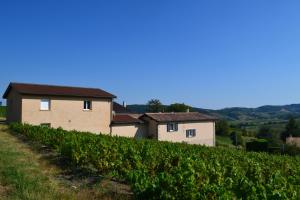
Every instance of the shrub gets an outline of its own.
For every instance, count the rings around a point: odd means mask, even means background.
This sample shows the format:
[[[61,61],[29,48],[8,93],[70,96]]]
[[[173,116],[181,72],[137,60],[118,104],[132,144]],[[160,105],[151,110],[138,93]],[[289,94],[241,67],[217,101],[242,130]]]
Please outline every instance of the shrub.
[[[242,135],[242,133],[236,132],[232,132],[230,136],[231,140],[232,140],[232,144],[236,146],[244,146],[244,141]]]
[[[268,152],[268,141],[263,139],[257,139],[257,140],[250,142],[246,143],[246,150],[248,151],[263,152]]]
[[[291,155],[291,156],[295,156],[300,155],[300,149],[297,145],[296,147],[296,144],[288,144],[284,146],[284,154]]]

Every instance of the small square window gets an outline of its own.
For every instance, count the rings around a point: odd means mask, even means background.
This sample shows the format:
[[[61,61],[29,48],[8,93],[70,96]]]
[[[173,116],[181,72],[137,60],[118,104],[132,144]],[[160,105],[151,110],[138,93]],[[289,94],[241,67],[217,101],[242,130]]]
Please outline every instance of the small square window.
[[[40,106],[40,110],[45,110],[43,111],[50,110],[50,99],[41,99]]]
[[[84,101],[83,110],[91,110],[92,109],[92,105],[91,101],[86,101],[88,100]]]
[[[191,138],[196,137],[196,130],[194,129],[188,129],[190,130],[186,130],[186,136],[187,138]]]
[[[172,123],[168,123],[167,126],[167,132],[174,132],[178,131],[178,124],[173,122]]]

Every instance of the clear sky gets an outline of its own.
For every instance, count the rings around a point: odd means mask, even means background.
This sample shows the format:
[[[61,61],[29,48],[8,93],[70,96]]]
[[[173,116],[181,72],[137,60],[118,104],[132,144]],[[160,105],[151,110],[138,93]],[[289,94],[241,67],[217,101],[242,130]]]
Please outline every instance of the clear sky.
[[[219,108],[237,106],[254,107],[267,104],[281,104],[300,103],[300,1],[284,0],[182,0],[118,0],[79,0],[38,0],[34,1],[28,0],[0,0],[0,91],[2,95],[10,81],[96,87],[98,87],[117,95],[120,102],[124,100],[129,104],[144,103],[151,98],[159,98],[163,103],[184,102],[191,105],[206,108]]]

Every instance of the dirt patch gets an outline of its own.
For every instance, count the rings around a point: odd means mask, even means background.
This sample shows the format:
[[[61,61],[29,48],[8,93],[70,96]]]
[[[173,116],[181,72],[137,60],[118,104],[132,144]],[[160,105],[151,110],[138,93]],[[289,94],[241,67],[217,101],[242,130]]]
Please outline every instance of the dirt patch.
[[[11,188],[7,186],[4,186],[0,184],[0,199],[2,199],[7,198],[10,192],[11,192]]]

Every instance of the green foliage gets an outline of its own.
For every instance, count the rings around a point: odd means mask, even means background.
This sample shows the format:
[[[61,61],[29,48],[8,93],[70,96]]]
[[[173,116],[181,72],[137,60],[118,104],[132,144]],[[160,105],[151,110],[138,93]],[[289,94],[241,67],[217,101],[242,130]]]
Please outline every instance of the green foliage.
[[[226,136],[224,136],[216,135],[216,146],[221,147],[234,147],[234,144],[233,146],[232,141],[230,137]]]
[[[160,101],[161,100],[156,99],[152,99],[148,101],[147,105],[148,109],[147,111],[149,112],[156,113],[158,112],[162,112],[164,107]]]
[[[267,140],[263,139],[257,139],[257,140],[250,142],[246,143],[246,149],[247,151],[264,152],[268,152],[269,148],[269,142]]]
[[[6,116],[6,106],[0,106],[0,117],[5,118]]]
[[[287,144],[286,146],[285,144],[284,150],[284,154],[291,155],[291,156],[295,156],[300,155],[300,148],[294,144]]]
[[[263,139],[268,139],[272,137],[272,131],[270,127],[266,126],[262,126],[262,128],[261,126],[257,135],[258,138]]]
[[[186,105],[183,103],[174,103],[167,107],[167,111],[170,112],[186,112],[191,109],[191,107],[187,105]]]
[[[232,140],[232,144],[236,146],[244,146],[244,141],[242,135],[242,133],[236,132],[232,132],[230,136],[231,140]]]
[[[225,120],[220,120],[216,122],[216,134],[219,135],[228,136],[230,133],[230,128],[228,122]]]
[[[286,131],[289,131],[287,132],[292,131],[299,129],[298,128],[298,126],[294,117],[291,117],[289,120],[287,125],[286,126]]]
[[[288,122],[286,126],[284,131],[281,134],[281,138],[284,142],[285,141],[287,137],[291,136],[296,137],[300,137],[300,130],[298,125],[294,117],[291,117]]]
[[[132,188],[137,199],[259,199],[300,199],[300,174],[299,157],[278,156],[270,155],[263,153],[249,153],[229,148],[211,148],[202,146],[182,144],[176,144],[165,142],[160,142],[149,140],[137,140],[119,137],[113,137],[106,135],[95,135],[90,133],[71,131],[19,124],[10,124],[11,130],[23,134],[30,139],[50,146],[54,148],[64,157],[69,159],[75,165],[86,167],[92,167],[102,174],[108,174],[120,180],[124,180],[131,184]]]
[[[268,126],[262,126],[259,130],[258,135],[257,133],[257,138],[262,139],[263,139],[267,140],[270,146],[280,146],[281,144],[280,138],[278,134],[276,134],[276,133],[273,129]]]

